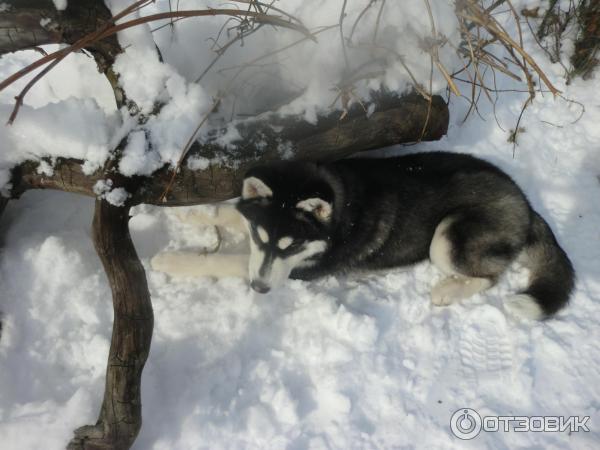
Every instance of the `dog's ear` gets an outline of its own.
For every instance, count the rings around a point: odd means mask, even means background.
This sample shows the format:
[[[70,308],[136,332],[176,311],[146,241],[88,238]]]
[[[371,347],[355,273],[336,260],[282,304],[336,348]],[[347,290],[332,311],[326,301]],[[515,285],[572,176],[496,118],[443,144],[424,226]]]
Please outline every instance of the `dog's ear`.
[[[312,214],[320,221],[328,224],[331,220],[332,214],[332,207],[331,203],[319,198],[308,198],[310,199],[303,200],[297,203],[296,208],[303,210]]]
[[[261,180],[255,177],[249,177],[244,179],[242,191],[242,199],[246,200],[250,199],[259,198],[265,198],[272,197],[273,194],[271,189]]]

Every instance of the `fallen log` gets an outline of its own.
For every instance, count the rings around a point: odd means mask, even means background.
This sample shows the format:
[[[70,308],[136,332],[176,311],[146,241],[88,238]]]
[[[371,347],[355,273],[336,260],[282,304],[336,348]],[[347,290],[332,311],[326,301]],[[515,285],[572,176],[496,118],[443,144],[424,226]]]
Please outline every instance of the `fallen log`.
[[[239,122],[235,125],[240,138],[229,145],[220,144],[218,139],[224,130],[216,130],[207,142],[193,144],[164,203],[159,199],[172,178],[172,168],[166,165],[149,177],[135,177],[128,179],[118,174],[100,170],[90,176],[82,172],[82,161],[71,159],[60,159],[56,162],[52,177],[37,171],[38,163],[33,161],[22,164],[13,171],[12,182],[13,186],[12,195],[16,198],[28,189],[56,189],[95,197],[93,188],[97,181],[111,178],[114,186],[124,186],[131,195],[130,205],[144,203],[168,206],[199,204],[225,200],[238,195],[243,175],[248,168],[258,163],[286,158],[297,160],[323,161],[339,159],[355,153],[403,143],[439,139],[446,133],[449,119],[447,105],[441,97],[435,95],[431,103],[414,93],[402,96],[387,93],[378,95],[374,101],[374,111],[369,115],[358,105],[352,108],[344,119],[340,119],[340,110],[319,117],[315,123],[310,123],[297,116],[281,118],[272,114]],[[188,163],[199,157],[213,161],[207,167],[198,169]]]

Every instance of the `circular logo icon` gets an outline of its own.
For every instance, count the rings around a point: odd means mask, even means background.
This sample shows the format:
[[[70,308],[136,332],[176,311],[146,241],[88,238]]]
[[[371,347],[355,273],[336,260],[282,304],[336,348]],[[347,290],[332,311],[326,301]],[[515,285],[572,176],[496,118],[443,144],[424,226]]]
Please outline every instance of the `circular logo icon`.
[[[464,408],[456,411],[452,416],[450,422],[450,427],[453,434],[460,439],[465,440],[469,440],[475,438],[480,433],[482,426],[482,420],[479,414],[475,410],[468,408]]]

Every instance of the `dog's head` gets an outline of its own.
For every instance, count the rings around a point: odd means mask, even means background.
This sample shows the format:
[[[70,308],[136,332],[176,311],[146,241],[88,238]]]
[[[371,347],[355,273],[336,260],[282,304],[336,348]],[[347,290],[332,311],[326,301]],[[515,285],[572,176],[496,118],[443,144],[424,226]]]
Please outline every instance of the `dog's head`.
[[[324,181],[315,176],[315,166],[301,163],[280,163],[273,165],[263,166],[250,170],[244,179],[241,198],[236,206],[245,218],[249,229],[251,252],[249,266],[249,278],[253,289],[264,294],[288,278],[293,270],[314,265],[327,249],[329,232],[333,215],[333,193]]]

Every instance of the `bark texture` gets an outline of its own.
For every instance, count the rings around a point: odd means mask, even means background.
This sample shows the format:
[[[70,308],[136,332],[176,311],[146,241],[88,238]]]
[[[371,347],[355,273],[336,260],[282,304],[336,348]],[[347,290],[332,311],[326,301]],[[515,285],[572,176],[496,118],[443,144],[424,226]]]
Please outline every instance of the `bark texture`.
[[[112,290],[114,313],[113,330],[107,369],[104,398],[97,424],[82,427],[75,431],[75,437],[68,446],[68,450],[83,449],[89,450],[128,449],[132,445],[141,427],[141,374],[149,352],[153,328],[153,312],[144,269],[135,250],[128,228],[129,208],[113,206],[103,200],[96,200],[92,231],[94,244],[103,265]]]

